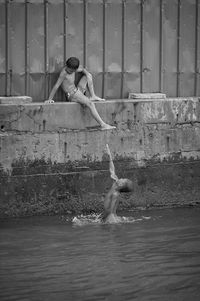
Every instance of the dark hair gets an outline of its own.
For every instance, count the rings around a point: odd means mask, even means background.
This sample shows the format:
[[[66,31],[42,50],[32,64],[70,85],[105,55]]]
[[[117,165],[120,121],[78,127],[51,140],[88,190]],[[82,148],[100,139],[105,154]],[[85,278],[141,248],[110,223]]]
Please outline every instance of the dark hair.
[[[126,180],[124,184],[123,182],[123,185],[118,187],[117,190],[121,193],[125,192],[124,193],[133,191],[133,182],[127,179]]]
[[[69,68],[74,69],[78,69],[80,63],[78,58],[74,57],[70,57],[66,62],[66,66]]]

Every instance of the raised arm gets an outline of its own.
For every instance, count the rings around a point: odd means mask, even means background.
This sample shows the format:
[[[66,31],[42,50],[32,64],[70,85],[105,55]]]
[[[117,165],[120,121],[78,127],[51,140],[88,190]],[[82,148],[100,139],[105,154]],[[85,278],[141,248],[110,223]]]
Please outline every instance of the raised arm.
[[[108,144],[106,144],[106,149],[109,156],[109,164],[110,174],[111,178],[115,181],[118,181],[118,178],[116,174],[115,173],[115,169],[112,158],[110,150]]]

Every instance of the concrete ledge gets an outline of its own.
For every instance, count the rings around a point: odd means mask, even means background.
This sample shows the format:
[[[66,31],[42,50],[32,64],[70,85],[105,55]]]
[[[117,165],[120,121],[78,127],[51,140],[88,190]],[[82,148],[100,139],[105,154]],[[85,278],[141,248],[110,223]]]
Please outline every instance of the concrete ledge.
[[[0,104],[17,104],[15,105],[30,103],[32,102],[32,98],[28,96],[11,96],[9,97],[0,97]]]
[[[88,109],[87,108],[75,103],[56,103],[52,104],[36,103],[30,103],[28,104],[18,105],[14,104],[10,105],[1,105],[0,116],[0,128],[4,131],[16,131],[38,133],[49,131],[52,132],[60,132],[70,130],[98,129],[98,124],[92,117]],[[175,123],[196,122],[200,122],[200,103],[198,98],[174,98],[164,100],[155,99],[151,101],[147,100],[139,101],[130,99],[120,100],[115,100],[103,102],[96,102],[96,107],[103,120],[109,124],[116,125],[118,129],[125,129],[130,127],[134,123]]]
[[[130,92],[128,96],[129,99],[139,99],[137,100],[144,99],[148,99],[152,101],[154,99],[166,99],[166,94],[160,93],[136,93]]]

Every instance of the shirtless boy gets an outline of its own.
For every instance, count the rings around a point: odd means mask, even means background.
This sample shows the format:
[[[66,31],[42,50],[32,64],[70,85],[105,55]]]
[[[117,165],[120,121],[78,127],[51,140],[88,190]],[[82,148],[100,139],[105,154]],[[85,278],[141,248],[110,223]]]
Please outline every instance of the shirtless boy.
[[[106,100],[95,95],[92,76],[85,68],[78,67],[80,63],[78,58],[74,57],[70,57],[66,62],[65,67],[61,71],[59,77],[50,94],[49,99],[44,102],[47,103],[54,103],[53,98],[56,92],[60,85],[66,94],[70,102],[71,101],[76,102],[89,108],[91,113],[93,117],[100,125],[102,130],[114,129],[116,127],[105,123],[101,118],[96,109],[95,104],[92,102],[96,100],[100,101],[104,101]],[[86,90],[87,86],[90,94],[90,98],[84,95]],[[82,73],[81,79],[76,83],[77,74],[79,74]]]
[[[101,218],[104,222],[109,223],[115,223],[120,222],[120,217],[117,216],[116,211],[117,208],[119,203],[118,197],[120,193],[125,192],[131,192],[133,189],[133,182],[128,179],[118,179],[117,175],[115,173],[115,168],[112,159],[111,153],[108,144],[106,146],[107,152],[109,156],[109,163],[110,175],[114,182],[110,190],[106,196],[104,203],[104,211],[101,216]]]

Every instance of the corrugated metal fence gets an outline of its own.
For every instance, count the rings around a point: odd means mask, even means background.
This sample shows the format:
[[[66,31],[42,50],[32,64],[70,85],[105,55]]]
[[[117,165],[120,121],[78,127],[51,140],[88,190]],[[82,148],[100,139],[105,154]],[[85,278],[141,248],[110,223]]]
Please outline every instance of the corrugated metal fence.
[[[0,95],[31,95],[34,101],[42,101],[47,98],[52,87],[65,60],[72,55],[79,57],[82,64],[86,66],[94,75],[95,89],[98,95],[108,98],[126,98],[129,91],[140,92],[163,92],[170,96],[189,96],[200,95],[200,0],[47,0],[0,0]],[[56,100],[61,100],[63,94],[59,91],[56,96]]]

